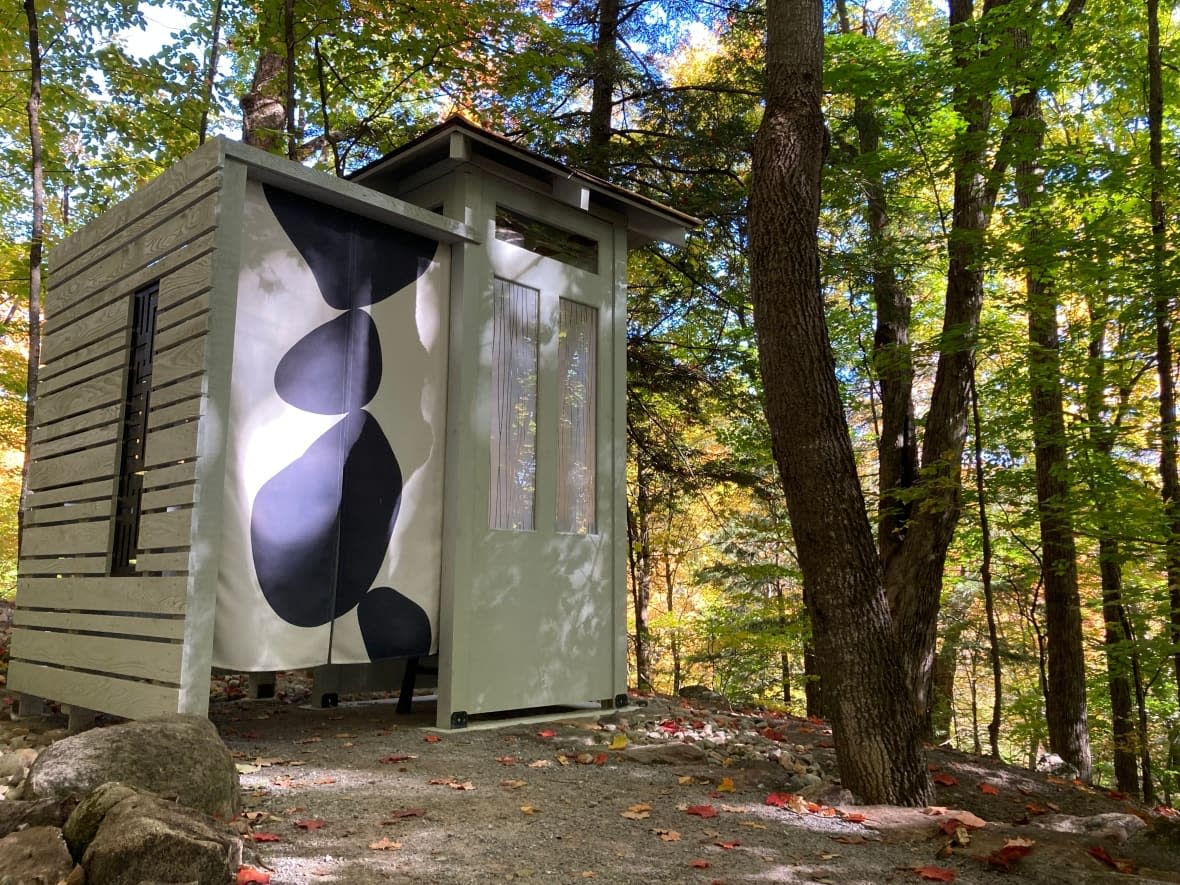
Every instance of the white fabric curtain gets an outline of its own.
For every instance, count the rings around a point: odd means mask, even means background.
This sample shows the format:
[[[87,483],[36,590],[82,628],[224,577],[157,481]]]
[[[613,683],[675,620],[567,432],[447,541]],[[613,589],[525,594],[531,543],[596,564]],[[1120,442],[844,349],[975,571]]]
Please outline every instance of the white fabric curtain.
[[[596,391],[598,310],[564,298],[560,300],[558,361],[559,383],[559,405],[557,495],[557,532],[591,534],[596,532]]]
[[[492,348],[493,400],[489,526],[494,529],[530,531],[535,528],[536,441],[539,290],[498,278],[494,282],[493,334]]]

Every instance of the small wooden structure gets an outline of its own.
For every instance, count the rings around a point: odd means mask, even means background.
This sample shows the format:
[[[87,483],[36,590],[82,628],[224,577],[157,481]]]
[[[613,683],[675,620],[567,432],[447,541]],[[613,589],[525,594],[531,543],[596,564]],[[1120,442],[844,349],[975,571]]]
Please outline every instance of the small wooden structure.
[[[625,691],[625,276],[628,245],[658,239],[678,242],[694,219],[546,159],[464,121],[455,118],[344,181],[226,140],[213,140],[53,250],[9,677],[13,691],[131,718],[166,712],[205,713],[213,666],[264,675],[278,669],[361,667],[438,655],[438,725],[455,728],[480,713],[614,699]]]

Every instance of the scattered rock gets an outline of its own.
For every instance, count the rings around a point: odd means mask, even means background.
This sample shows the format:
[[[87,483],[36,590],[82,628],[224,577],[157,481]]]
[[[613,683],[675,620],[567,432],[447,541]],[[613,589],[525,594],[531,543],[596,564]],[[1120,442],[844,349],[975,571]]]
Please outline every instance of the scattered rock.
[[[134,788],[118,782],[109,782],[102,785],[80,802],[63,826],[63,834],[72,856],[79,861],[94,838],[106,814],[120,802],[138,794]]]
[[[1113,812],[1086,817],[1058,814],[1041,816],[1032,821],[1034,826],[1062,833],[1085,834],[1094,838],[1110,839],[1120,844],[1127,841],[1132,835],[1146,827],[1146,823],[1136,815]]]
[[[138,793],[123,799],[108,810],[83,856],[87,885],[138,885],[146,881],[177,883],[197,882],[201,885],[224,885],[242,863],[242,842],[239,836],[227,827],[196,811],[145,793]]]
[[[0,885],[56,885],[70,875],[74,865],[60,830],[55,827],[37,826],[7,835],[0,842]]]
[[[6,784],[15,785],[22,781],[39,753],[29,746],[11,751],[0,757],[0,784]]]
[[[73,798],[62,799],[48,799],[27,801],[9,800],[0,802],[0,836],[5,836],[18,830],[34,827],[61,827],[73,810],[77,803]]]
[[[729,701],[725,696],[702,685],[691,685],[680,688],[679,697],[720,707],[729,706]]]
[[[1039,772],[1064,778],[1068,780],[1073,780],[1079,778],[1079,772],[1077,768],[1064,760],[1060,755],[1053,753],[1045,753],[1038,757],[1036,768]]]
[[[623,751],[623,756],[631,761],[641,764],[687,764],[704,762],[707,758],[707,752],[702,748],[694,744],[675,742],[632,746]]]
[[[105,782],[117,781],[169,798],[175,798],[183,804],[226,819],[232,818],[239,808],[238,775],[232,758],[213,725],[203,717],[173,715],[131,722],[95,729],[60,740],[40,753],[25,782],[24,798],[58,798],[71,795],[85,796]]]

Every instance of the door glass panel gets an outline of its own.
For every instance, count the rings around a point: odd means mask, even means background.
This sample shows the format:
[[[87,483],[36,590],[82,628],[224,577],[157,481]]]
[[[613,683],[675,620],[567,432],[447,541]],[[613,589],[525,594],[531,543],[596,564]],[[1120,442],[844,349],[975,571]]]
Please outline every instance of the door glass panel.
[[[584,534],[596,533],[596,391],[598,310],[562,297],[560,301],[558,358],[559,392],[557,531]]]
[[[498,278],[494,282],[492,361],[494,411],[491,423],[491,476],[489,494],[489,526],[494,529],[530,531],[535,528],[536,441],[539,290]]]

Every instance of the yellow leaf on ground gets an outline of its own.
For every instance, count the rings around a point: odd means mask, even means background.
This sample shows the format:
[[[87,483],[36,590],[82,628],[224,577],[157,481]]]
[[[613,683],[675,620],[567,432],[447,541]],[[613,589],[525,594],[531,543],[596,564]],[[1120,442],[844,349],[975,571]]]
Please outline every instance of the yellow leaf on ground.
[[[373,843],[370,843],[368,847],[372,850],[399,850],[403,847],[402,843],[388,839],[387,836]]]
[[[628,745],[628,737],[624,734],[616,733],[610,742],[609,749],[614,751],[625,749]]]

